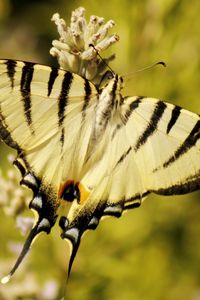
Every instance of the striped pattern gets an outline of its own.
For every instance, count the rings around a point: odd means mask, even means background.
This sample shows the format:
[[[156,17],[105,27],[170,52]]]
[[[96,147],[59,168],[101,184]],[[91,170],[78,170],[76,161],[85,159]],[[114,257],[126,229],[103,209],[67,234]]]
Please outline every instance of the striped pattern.
[[[188,151],[193,147],[194,147],[197,142],[200,138],[200,120],[198,120],[192,130],[184,141],[181,145],[173,154],[163,165],[164,168],[168,167],[168,166],[176,161],[180,157]]]
[[[122,79],[116,74],[100,92],[90,81],[75,74],[54,68],[26,62],[21,62],[10,60],[1,60],[0,65],[0,136],[3,141],[19,153],[14,163],[20,171],[22,176],[21,184],[25,184],[33,190],[34,197],[30,204],[30,208],[34,209],[38,215],[38,219],[27,240],[20,256],[10,275],[13,274],[27,252],[35,236],[42,231],[49,233],[57,218],[57,210],[63,200],[72,202],[67,217],[62,216],[59,223],[62,230],[61,238],[70,240],[72,246],[72,251],[69,265],[70,269],[80,243],[81,236],[86,229],[96,229],[102,216],[107,215],[120,217],[124,210],[139,207],[146,196],[151,192],[163,195],[171,195],[188,193],[200,189],[200,116],[176,106],[156,99],[141,96],[135,97],[125,97],[121,96]]]
[[[0,136],[1,140],[2,140],[8,145],[18,151],[18,153],[21,152],[20,146],[18,145],[16,141],[14,141],[8,129],[7,130],[8,126],[6,123],[6,121],[0,109]]]
[[[53,87],[55,81],[58,75],[58,69],[53,67],[52,66],[48,82],[48,91],[47,96],[49,97],[51,94]]]
[[[61,129],[61,135],[60,140],[62,144],[64,143],[64,139],[65,131],[63,126],[65,115],[65,110],[67,106],[68,102],[68,96],[70,89],[71,84],[73,79],[73,77],[72,73],[68,72],[66,72],[63,79],[62,84],[60,95],[58,101],[58,122],[59,126]]]
[[[70,100],[76,98],[76,91],[73,86],[72,96],[70,93],[71,83],[73,82],[74,75],[69,72],[65,72],[53,67],[52,68],[27,62],[18,62],[11,60],[2,61],[1,70],[1,77],[4,76],[3,80],[9,79],[11,89],[15,87],[15,91],[13,91],[10,97],[20,97],[22,105],[17,101],[16,106],[19,106],[18,113],[23,109],[23,116],[25,119],[27,125],[31,131],[31,134],[36,134],[33,129],[37,123],[35,123],[38,111],[41,107],[40,106],[39,99],[41,99],[41,105],[46,105],[46,112],[52,105],[52,99],[54,99],[54,106],[57,107],[55,117],[57,118],[58,130],[60,133],[60,141],[62,145],[64,141],[65,131],[64,125],[65,119],[65,115],[68,104],[71,105]],[[97,89],[87,80],[75,75],[75,79],[78,92],[77,93],[77,98],[79,98],[80,106],[79,111],[81,111],[85,118],[87,108],[89,105],[91,93],[96,97],[97,93]],[[4,126],[4,132],[10,125],[9,123],[8,126]],[[7,93],[9,93],[9,85],[7,88]],[[7,79],[5,76],[5,71],[7,74]],[[2,117],[4,117],[4,112],[2,112]],[[26,126],[23,124],[25,130],[26,132]],[[13,84],[16,80],[16,86]],[[12,132],[11,128],[8,132]],[[42,79],[42,73],[44,76]],[[36,98],[38,95],[38,101]]]
[[[171,115],[171,119],[170,119],[168,124],[167,127],[167,133],[168,135],[170,131],[176,123],[181,112],[181,108],[179,106],[175,106],[172,111]]]
[[[136,109],[137,109],[141,102],[145,97],[141,96],[139,96],[135,99],[136,100],[131,103],[130,104],[124,115],[125,117],[124,123],[126,124],[129,119],[131,116],[132,112]],[[128,98],[127,96],[125,99],[124,97],[124,102],[126,98],[128,99]]]
[[[26,118],[27,124],[30,126],[32,124],[31,107],[32,106],[31,101],[31,83],[33,75],[33,70],[34,64],[32,63],[26,62],[22,70],[21,82],[20,83],[20,88],[22,99],[24,110],[24,114]]]
[[[16,61],[12,60],[8,60],[7,62],[6,60],[7,69],[7,73],[9,77],[11,85],[11,88],[15,87],[14,86],[14,78],[16,63]]]
[[[86,111],[88,107],[90,100],[90,96],[91,98],[92,91],[89,81],[85,79],[84,90],[85,94],[84,99],[82,110],[82,122],[83,124],[86,115]]]
[[[63,126],[62,125],[64,121],[65,114],[65,110],[67,105],[68,100],[68,96],[72,80],[73,80],[73,76],[72,73],[68,72],[66,72],[63,79],[62,84],[60,95],[58,101],[58,114],[59,126]]]
[[[134,148],[135,148],[135,151],[139,151],[138,150],[141,146],[147,142],[147,141],[156,130],[158,126],[160,119],[161,119],[164,112],[167,107],[167,105],[163,102],[159,101],[156,105],[156,106],[150,118],[149,123],[146,128],[143,132],[141,136],[139,136],[139,137]]]

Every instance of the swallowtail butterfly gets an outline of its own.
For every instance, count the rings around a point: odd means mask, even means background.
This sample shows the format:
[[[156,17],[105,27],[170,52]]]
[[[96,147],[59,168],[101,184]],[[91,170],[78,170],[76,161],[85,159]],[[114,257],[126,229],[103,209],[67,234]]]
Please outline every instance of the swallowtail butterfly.
[[[69,273],[80,242],[81,237],[86,230],[96,228],[101,218],[106,215],[118,217],[127,209],[139,207],[143,199],[151,192],[163,195],[183,194],[195,191],[200,188],[200,119],[198,115],[171,104],[156,99],[139,96],[131,97],[123,97],[121,93],[122,85],[122,77],[114,75],[104,88],[100,90],[87,80],[75,74],[55,68],[32,63],[10,60],[0,60],[0,138],[8,145],[17,151],[17,155],[14,165],[18,167],[22,175],[21,184],[25,185],[33,191],[33,198],[29,206],[37,212],[38,217],[25,243],[19,258],[8,276],[4,277],[2,282],[7,282],[15,271],[28,251],[34,238],[41,232],[50,233],[58,217],[57,212],[62,201],[68,201],[72,203],[67,216],[59,216],[59,224],[62,230],[61,238],[70,241],[72,247],[69,265]]]

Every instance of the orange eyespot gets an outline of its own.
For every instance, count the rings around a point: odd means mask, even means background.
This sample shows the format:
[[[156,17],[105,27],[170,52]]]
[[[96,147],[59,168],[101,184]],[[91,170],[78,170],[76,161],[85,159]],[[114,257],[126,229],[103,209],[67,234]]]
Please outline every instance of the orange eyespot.
[[[73,180],[67,180],[65,183],[61,184],[59,189],[58,196],[64,200],[71,202],[72,201],[76,198],[79,204],[83,204],[88,198],[91,192],[81,183],[80,182],[76,182]]]
[[[67,180],[66,182],[60,185],[58,193],[58,197],[61,198],[63,197],[64,192],[68,186],[69,188],[70,185],[74,185],[75,184],[73,180]]]

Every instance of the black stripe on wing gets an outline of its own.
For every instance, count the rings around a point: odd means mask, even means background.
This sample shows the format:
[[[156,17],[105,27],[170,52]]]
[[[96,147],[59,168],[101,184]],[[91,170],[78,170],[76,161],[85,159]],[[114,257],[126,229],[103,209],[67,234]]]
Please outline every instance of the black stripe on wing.
[[[136,208],[140,206],[141,204],[142,199],[146,197],[146,196],[151,192],[147,191],[140,194],[141,193],[136,194],[133,196],[127,199],[125,199],[124,208],[124,210]]]
[[[171,117],[167,127],[167,135],[176,123],[181,113],[181,107],[177,106],[176,105],[172,111]]]
[[[153,190],[154,193],[162,195],[181,195],[193,192],[200,189],[200,171],[199,173],[193,176],[189,177],[184,180],[184,182],[185,183],[175,184],[166,188],[161,188],[157,190]]]
[[[65,112],[68,102],[68,96],[73,79],[73,74],[69,72],[66,72],[63,78],[61,90],[58,101],[58,124],[61,129],[61,135],[60,140],[63,146],[64,142],[64,129],[63,124],[65,116]]]
[[[22,152],[20,147],[17,142],[14,141],[11,135],[11,134],[8,129],[8,125],[7,125],[4,117],[1,111],[0,112],[0,139],[4,141],[6,144],[14,149],[15,149],[20,153]]]
[[[24,62],[24,66],[22,70],[22,73],[20,85],[20,90],[21,92],[23,105],[24,109],[24,113],[28,126],[31,126],[32,122],[32,118],[31,109],[32,105],[31,100],[31,82],[33,77],[34,69],[34,65],[36,64],[29,62]],[[33,131],[32,132],[33,134]]]
[[[124,160],[128,155],[132,149],[131,145],[121,156],[117,162],[115,166],[116,167],[117,166],[124,161]]]
[[[182,144],[168,160],[163,164],[163,168],[166,168],[173,163],[178,159],[184,154],[190,150],[194,145],[195,147],[196,142],[199,140],[200,136],[200,120],[198,120],[192,130],[188,136]]]
[[[17,167],[20,172],[22,176],[23,177],[24,177],[27,171],[27,169],[26,168],[20,160],[21,159],[15,159],[13,163],[13,165],[15,165]]]
[[[146,97],[143,96],[139,96],[130,104],[125,112],[123,112],[123,118],[122,116],[123,122],[121,123],[116,125],[115,129],[113,131],[112,135],[112,139],[114,138],[118,130],[120,130],[125,124],[126,126],[126,124],[131,116],[132,112],[136,109],[137,109],[141,102],[143,101],[140,101]],[[126,99],[131,97],[128,96],[123,98],[122,99],[122,106],[125,102],[126,104]]]
[[[200,189],[200,172],[195,175],[189,177],[185,179],[183,183],[177,184],[164,188],[160,188],[156,190],[149,190],[140,194],[139,193],[128,199],[125,199],[124,204],[124,210],[139,207],[141,203],[141,200],[147,196],[151,193],[168,196],[173,195],[182,195],[196,191]]]
[[[57,79],[58,73],[58,69],[54,67],[51,67],[51,70],[48,83],[48,92],[47,96],[49,97],[51,94],[56,77]]]
[[[20,146],[12,137],[11,133],[10,133],[8,128],[9,128],[3,115],[0,107],[0,139],[9,146],[16,150],[17,150],[19,160],[20,158],[24,163],[26,169],[31,170],[31,168],[28,163],[26,159],[26,154],[25,152]],[[21,172],[22,173],[24,174],[25,169],[23,170],[19,168]],[[13,163],[14,164],[17,166],[17,164]]]
[[[7,73],[10,80],[11,86],[12,90],[14,86],[14,78],[16,63],[16,61],[12,60],[7,60],[5,63],[7,67]]]
[[[146,143],[150,136],[151,137],[153,135],[157,128],[157,126],[159,122],[162,117],[164,112],[167,107],[167,106],[164,102],[161,101],[157,102],[156,106],[153,112],[147,127],[146,128],[142,134],[138,139],[134,148],[136,152],[140,147]]]
[[[89,104],[92,91],[89,81],[87,79],[83,79],[85,80],[84,87],[85,94],[83,107],[82,108],[82,124],[84,120],[86,115],[86,111]]]
[[[139,106],[142,101],[140,101],[146,97],[142,96],[138,96],[129,106],[129,107],[126,111],[123,117],[124,117],[124,124],[126,124],[131,116],[132,112],[139,107]],[[126,97],[123,99],[128,98],[130,97]]]

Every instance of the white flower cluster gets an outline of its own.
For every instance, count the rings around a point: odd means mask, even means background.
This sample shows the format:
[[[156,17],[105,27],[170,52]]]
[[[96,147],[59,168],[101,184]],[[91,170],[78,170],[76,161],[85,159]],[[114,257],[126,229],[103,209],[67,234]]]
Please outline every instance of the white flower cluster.
[[[55,57],[57,57],[60,67],[64,69],[80,75],[97,84],[101,81],[103,72],[105,72],[106,66],[105,62],[107,63],[114,59],[114,55],[104,59],[104,61],[100,60],[97,54],[106,49],[119,40],[119,38],[117,34],[108,35],[108,31],[115,25],[114,20],[110,20],[104,24],[104,18],[96,16],[91,16],[88,24],[85,17],[85,9],[81,7],[72,12],[71,22],[70,27],[67,27],[65,21],[61,19],[58,13],[55,13],[52,18],[56,25],[60,36],[59,40],[54,40],[52,43],[53,46],[50,50],[50,54]]]

